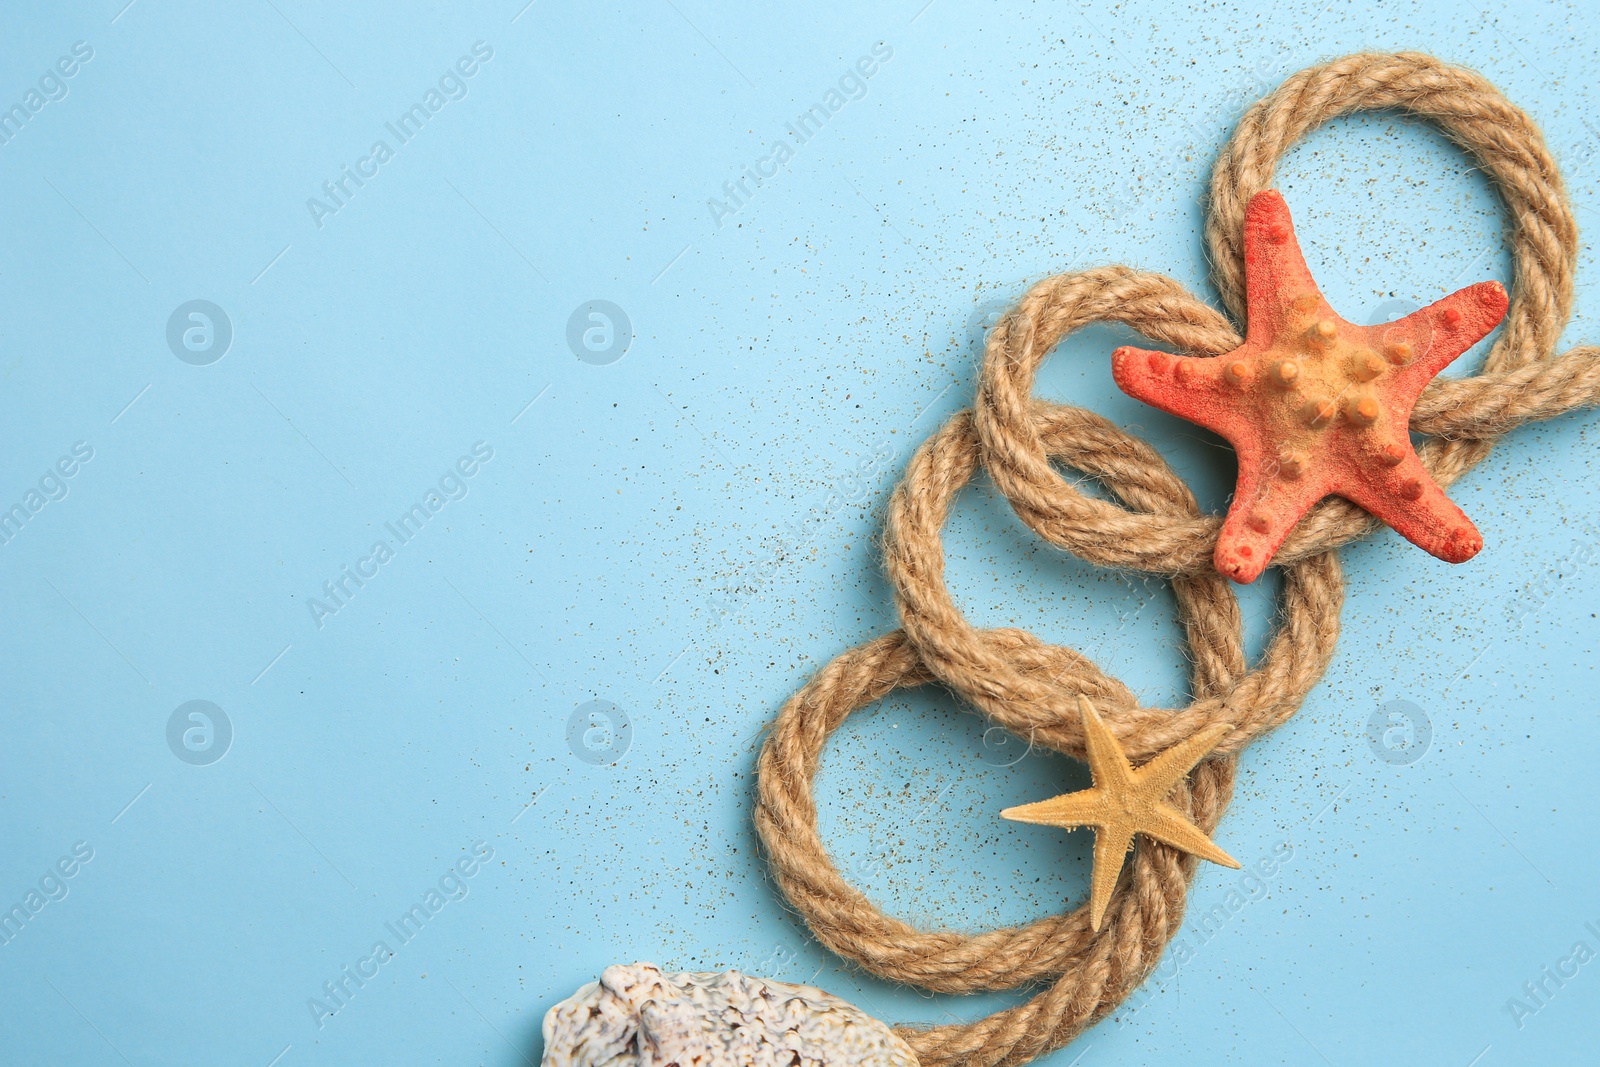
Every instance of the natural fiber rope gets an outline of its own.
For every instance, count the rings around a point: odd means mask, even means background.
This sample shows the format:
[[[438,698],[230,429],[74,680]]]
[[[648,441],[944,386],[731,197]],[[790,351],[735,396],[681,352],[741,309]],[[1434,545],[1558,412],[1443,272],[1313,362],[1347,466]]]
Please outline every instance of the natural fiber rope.
[[[1219,294],[1237,321],[1244,318],[1242,228],[1248,199],[1269,185],[1277,160],[1299,137],[1332,117],[1365,110],[1400,109],[1431,120],[1472,156],[1497,185],[1510,215],[1513,268],[1510,308],[1480,375],[1463,379],[1437,380],[1424,390],[1412,413],[1412,429],[1442,438],[1423,445],[1418,454],[1437,482],[1447,487],[1487,454],[1494,440],[1521,422],[1550,416],[1600,398],[1600,349],[1580,346],[1553,360],[1550,356],[1569,315],[1578,237],[1562,184],[1537,127],[1481,76],[1422,54],[1356,55],[1296,74],[1246,113],[1213,169],[1206,234]],[[1221,519],[1175,514],[1135,515],[1074,490],[1048,465],[1027,414],[1034,372],[1063,335],[1096,319],[1115,318],[1158,340],[1198,355],[1216,355],[1242,342],[1227,320],[1167,279],[1112,268],[1051,278],[1037,284],[990,334],[975,407],[985,467],[1021,519],[1046,539],[1094,563],[1174,575],[1208,571]],[[1375,530],[1376,521],[1354,505],[1334,496],[1302,518],[1274,558],[1285,564],[1335,547]],[[1119,313],[1119,300],[1137,301],[1136,318]]]
[[[1210,834],[1230,798],[1237,752],[1292,715],[1328,664],[1337,634],[1343,586],[1333,550],[1377,525],[1366,513],[1334,497],[1303,518],[1274,560],[1286,568],[1279,628],[1256,670],[1246,671],[1237,600],[1210,563],[1220,521],[1201,513],[1190,491],[1153,449],[1088,410],[1032,400],[1033,375],[1063,336],[1094,321],[1117,321],[1182,352],[1215,356],[1241,343],[1234,324],[1165,277],[1114,266],[1051,278],[1034,286],[989,335],[974,409],[957,414],[916,451],[890,503],[884,558],[903,628],[838,656],[782,707],[761,754],[755,820],[776,880],[821,942],[875,974],[937,992],[994,990],[1050,981],[1028,1001],[969,1024],[900,1030],[925,1067],[996,1067],[1023,1063],[1060,1046],[1115,1008],[1150,972],[1181,920],[1195,858],[1141,837],[1098,933],[1090,931],[1085,909],[979,935],[921,931],[882,913],[839,875],[818,837],[811,788],[828,735],[853,711],[899,687],[943,683],[1000,725],[1036,744],[1081,757],[1084,745],[1074,699],[1088,694],[1134,760],[1143,760],[1217,721],[1236,727],[1170,798]],[[1296,74],[1246,114],[1213,170],[1207,237],[1223,302],[1237,319],[1244,316],[1241,235],[1245,203],[1270,182],[1276,160],[1301,135],[1330,118],[1362,110],[1401,109],[1434,121],[1481,165],[1503,195],[1513,223],[1513,283],[1507,320],[1479,376],[1433,382],[1413,409],[1412,429],[1435,436],[1418,452],[1432,475],[1446,487],[1487,454],[1495,438],[1520,423],[1600,402],[1600,348],[1550,356],[1570,311],[1576,232],[1561,182],[1535,125],[1479,75],[1419,54],[1356,55]],[[1178,711],[1141,708],[1129,690],[1071,649],[1048,645],[1017,629],[974,629],[961,615],[944,587],[941,530],[952,499],[981,463],[1022,520],[1049,541],[1093,563],[1170,575],[1190,650],[1193,703]],[[1084,495],[1057,475],[1052,458],[1098,479],[1121,504]]]

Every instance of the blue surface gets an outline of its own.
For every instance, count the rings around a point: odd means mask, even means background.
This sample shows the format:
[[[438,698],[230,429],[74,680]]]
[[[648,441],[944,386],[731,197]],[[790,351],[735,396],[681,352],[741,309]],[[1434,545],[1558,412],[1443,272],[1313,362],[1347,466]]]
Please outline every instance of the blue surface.
[[[1420,48],[1483,70],[1544,127],[1587,230],[1600,189],[1595,10],[1562,4],[1205,7],[812,3],[788,12],[681,0],[604,13],[552,2],[338,12],[303,0],[109,3],[11,6],[0,41],[0,104],[42,85],[38,109],[0,149],[8,223],[0,240],[0,503],[40,506],[0,550],[4,599],[0,907],[39,905],[0,948],[0,1043],[8,1063],[248,1064],[537,1063],[542,1012],[613,961],[743,970],[821,985],[892,1021],[972,1019],[1012,999],[925,997],[853,973],[809,939],[763,877],[748,819],[758,730],[812,670],[893,622],[874,547],[883,504],[911,447],[971,397],[982,321],[1037,277],[1101,261],[1159,269],[1206,293],[1200,198],[1211,162],[1242,109],[1289,71],[1358,48]],[[1291,851],[1265,896],[1203,930],[1194,917],[1225,901],[1237,875],[1207,866],[1194,888],[1185,957],[1048,1064],[1573,1064],[1592,1057],[1600,962],[1555,985],[1541,972],[1600,944],[1596,694],[1595,415],[1582,413],[1518,431],[1453,491],[1488,543],[1472,563],[1450,568],[1384,533],[1343,553],[1350,585],[1338,658],[1296,718],[1248,751],[1218,843],[1245,862]],[[1085,898],[1090,839],[1001,821],[997,811],[1084,780],[1067,759],[1017,753],[941,691],[899,694],[839,731],[817,789],[825,839],[873,896],[896,914],[973,930],[1023,921]],[[1315,276],[1349,319],[1388,316],[1478,278],[1509,279],[1500,205],[1482,176],[1431,128],[1374,115],[1317,130],[1279,171]],[[1075,645],[1155,703],[1181,699],[1183,657],[1167,588],[1083,565],[1039,544],[983,482],[964,493],[947,532],[952,586],[969,616]],[[1038,387],[1143,429],[1215,509],[1232,477],[1229,453],[1115,391],[1105,354],[1124,334],[1090,329],[1061,346]],[[1367,722],[1396,699],[1422,710],[1432,738],[1414,763],[1380,760]],[[1596,338],[1596,266],[1585,242],[1569,343]],[[604,320],[568,319],[597,299],[624,310],[632,344],[607,353]],[[786,127],[833,89],[842,106],[803,142]],[[1244,593],[1257,649],[1272,616],[1272,581]],[[169,318],[196,299],[220,307],[232,336],[219,359],[220,319]],[[308,1002],[342,979],[342,1007],[318,1019]],[[427,120],[402,138],[388,129],[416,102]]]

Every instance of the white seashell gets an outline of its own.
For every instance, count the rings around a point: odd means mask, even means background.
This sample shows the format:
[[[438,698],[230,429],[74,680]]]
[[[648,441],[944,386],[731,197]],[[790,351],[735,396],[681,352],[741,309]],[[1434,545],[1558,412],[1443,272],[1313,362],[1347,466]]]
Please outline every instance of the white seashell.
[[[544,1053],[542,1067],[763,1067],[918,1067],[914,1052],[883,1023],[842,1000],[816,988],[749,977],[737,972],[665,974],[649,963],[607,967],[598,982],[589,983],[548,1011],[543,1020]]]

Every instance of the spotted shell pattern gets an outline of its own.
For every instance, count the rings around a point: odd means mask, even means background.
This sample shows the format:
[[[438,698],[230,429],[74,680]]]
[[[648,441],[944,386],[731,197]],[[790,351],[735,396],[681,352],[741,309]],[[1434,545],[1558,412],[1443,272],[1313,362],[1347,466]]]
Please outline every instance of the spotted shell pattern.
[[[598,982],[591,982],[548,1011],[543,1021],[544,1067],[785,1067],[918,1067],[914,1052],[883,1023],[836,997],[815,988],[766,980],[737,973],[664,973],[649,963],[607,966]]]

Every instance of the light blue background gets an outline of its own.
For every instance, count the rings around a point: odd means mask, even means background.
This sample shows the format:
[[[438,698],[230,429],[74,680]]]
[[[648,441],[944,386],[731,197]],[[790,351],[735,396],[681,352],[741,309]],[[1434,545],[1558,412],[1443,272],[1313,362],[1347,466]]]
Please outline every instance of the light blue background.
[[[95,55],[1,152],[0,503],[9,507],[80,439],[95,455],[0,554],[4,614],[0,906],[10,908],[79,840],[95,855],[0,954],[0,1044],[9,1063],[245,1064],[537,1063],[541,1014],[611,962],[747,971],[822,986],[893,1022],[971,1020],[1014,999],[927,997],[861,976],[814,944],[765,879],[748,820],[758,733],[786,696],[833,655],[894,625],[875,547],[884,501],[912,446],[970,400],[983,320],[1046,274],[1107,261],[1164,271],[1209,297],[1200,234],[1205,176],[1239,113],[1287,72],[1358,48],[1419,48],[1482,70],[1543,126],[1587,233],[1600,191],[1596,16],[1580,4],[1166,5],[809,4],[787,10],[675,0],[606,12],[545,0],[333,12],[304,0],[109,3],[10,5],[0,37],[0,104],[10,105],[80,39]],[[1046,1063],[1574,1064],[1593,1054],[1600,962],[1588,964],[1519,1029],[1505,1004],[1597,927],[1596,565],[1574,559],[1597,536],[1592,413],[1518,430],[1452,492],[1487,539],[1477,560],[1450,568],[1385,533],[1343,552],[1349,583],[1339,655],[1298,716],[1247,752],[1218,843],[1247,863],[1290,841],[1293,861],[1186,964]],[[817,788],[825,840],[887,910],[968,930],[1024,921],[1085,898],[1091,837],[1002,822],[998,810],[1082,784],[1082,768],[1005,743],[944,692],[900,694],[840,730]],[[1433,129],[1384,115],[1337,122],[1293,149],[1279,173],[1313,269],[1333,304],[1353,320],[1508,271],[1499,202],[1482,176]],[[1040,544],[982,481],[964,493],[947,533],[952,586],[970,618],[1073,644],[1157,704],[1182,699],[1184,658],[1166,587],[1086,566]],[[1140,426],[1215,508],[1232,479],[1228,451],[1115,391],[1105,354],[1127,334],[1092,329],[1061,346],[1038,389]],[[478,40],[494,50],[467,87],[319,228],[305,205]],[[479,440],[495,451],[468,486],[320,629],[308,603]],[[320,1029],[306,1006],[478,841],[494,859]],[[735,214],[717,223],[706,205],[878,41],[893,58]],[[591,298],[624,307],[636,337],[620,362],[591,366],[566,347],[567,316]],[[235,337],[220,362],[192,367],[166,347],[167,316],[197,297],[224,307]],[[194,698],[218,703],[235,730],[225,759],[192,767],[167,748],[167,717]],[[1404,697],[1431,717],[1432,747],[1410,766],[1379,761],[1365,736],[1374,709]],[[615,766],[574,758],[568,716],[597,697],[627,710],[632,744]],[[1567,344],[1596,339],[1600,292],[1586,241]],[[1190,898],[1195,911],[1221,903],[1236,875],[1206,866]],[[1270,623],[1272,579],[1243,593],[1256,648]],[[858,487],[851,474],[884,447],[893,456]],[[809,513],[817,536],[798,546],[784,532]]]

